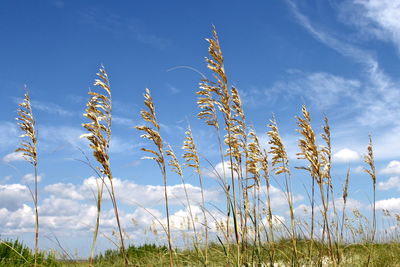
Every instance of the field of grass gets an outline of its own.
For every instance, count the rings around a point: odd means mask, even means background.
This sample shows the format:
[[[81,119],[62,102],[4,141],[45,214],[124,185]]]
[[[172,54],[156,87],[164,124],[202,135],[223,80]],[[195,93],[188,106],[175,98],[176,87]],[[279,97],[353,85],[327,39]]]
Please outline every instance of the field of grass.
[[[381,215],[375,209],[376,175],[372,136],[366,146],[365,173],[371,185],[373,203],[372,218],[368,219],[357,210],[347,211],[349,171],[343,188],[334,188],[331,175],[332,151],[328,117],[322,122],[323,132],[319,137],[312,125],[311,115],[305,105],[296,119],[299,137],[297,157],[305,163],[300,169],[310,176],[310,187],[306,193],[310,196],[310,219],[306,221],[295,215],[292,185],[292,169],[278,127],[277,118],[271,118],[268,126],[269,150],[263,149],[268,144],[261,144],[258,136],[247,121],[238,90],[229,84],[225,71],[224,60],[216,30],[213,28],[212,38],[207,40],[209,44],[209,56],[206,60],[212,79],[205,77],[201,80],[197,104],[199,108],[198,118],[214,129],[222,163],[227,165],[223,174],[216,174],[225,202],[217,219],[207,209],[205,203],[212,201],[204,198],[202,165],[208,161],[200,156],[192,130],[188,127],[183,145],[183,164],[160,133],[160,126],[150,89],[146,89],[144,96],[144,108],[141,112],[143,124],[135,127],[148,142],[149,146],[142,149],[159,169],[164,188],[166,222],[158,221],[166,237],[165,247],[147,244],[137,247],[126,245],[123,226],[119,220],[118,199],[113,184],[113,175],[109,158],[109,145],[112,134],[112,105],[110,84],[105,68],[101,66],[95,85],[98,90],[89,92],[90,97],[84,115],[88,121],[82,125],[88,132],[80,137],[88,139],[97,165],[88,164],[97,175],[97,214],[91,247],[91,256],[85,261],[62,260],[63,255],[42,253],[38,245],[40,215],[38,211],[37,168],[38,161],[36,128],[28,90],[18,112],[18,122],[25,139],[17,151],[22,152],[35,171],[35,189],[32,193],[36,214],[36,242],[34,252],[17,242],[3,241],[0,246],[0,266],[181,266],[400,266],[400,246],[398,232],[400,216],[386,211],[383,216],[392,223],[392,232],[386,233],[377,230],[377,216]],[[186,193],[186,201],[184,205],[188,211],[187,228],[190,244],[183,248],[176,248],[173,241],[177,234],[171,227],[169,197],[167,189],[168,178],[171,171],[179,176]],[[119,248],[95,255],[104,192],[110,196],[115,216]],[[183,168],[191,169],[196,175],[201,191],[202,218],[194,218],[191,201],[186,189]],[[281,180],[287,204],[287,221],[275,215],[276,211],[270,199],[271,177]],[[335,197],[340,192],[342,205],[335,204]]]
[[[400,244],[396,242],[376,244],[367,247],[365,244],[342,244],[339,248],[343,256],[340,266],[367,266],[367,261],[366,254],[371,248],[373,251],[372,260],[368,266],[400,266],[398,259],[400,251]],[[145,266],[152,267],[169,265],[169,255],[167,246],[157,246],[153,244],[138,246],[139,247],[129,246],[127,250],[130,266]],[[31,250],[23,246],[20,242],[15,241],[0,245],[0,267],[33,266],[34,256]],[[302,266],[313,266],[318,264],[318,259],[322,258],[321,264],[324,266],[330,266],[328,259],[329,254],[326,247],[322,243],[315,244],[318,248],[312,255],[314,261],[310,261],[308,254],[309,240],[298,240],[299,261]],[[60,259],[56,260],[54,256],[41,254],[38,261],[38,266],[56,267],[81,267],[90,265],[88,260],[72,260]],[[175,266],[204,266],[202,259],[198,257],[198,253],[192,250],[175,249],[174,252],[174,262]],[[99,267],[113,267],[124,266],[124,261],[118,250],[108,250],[103,253],[95,257],[93,265]],[[290,256],[286,253],[290,250],[291,240],[281,240],[276,245],[277,253],[275,257],[276,261],[275,266],[289,266]],[[212,244],[208,247],[210,263],[207,266],[226,266],[226,259],[224,253],[223,247],[217,244]],[[268,266],[269,258],[268,251],[264,247],[259,255],[249,255],[249,257],[258,257],[260,262],[264,262],[264,265],[260,263],[254,266]],[[250,264],[245,266],[253,266]]]

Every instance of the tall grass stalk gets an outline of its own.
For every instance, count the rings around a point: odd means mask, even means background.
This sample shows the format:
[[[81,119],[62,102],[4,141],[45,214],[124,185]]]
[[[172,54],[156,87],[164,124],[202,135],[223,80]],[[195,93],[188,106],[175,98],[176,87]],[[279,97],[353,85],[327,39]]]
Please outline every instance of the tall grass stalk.
[[[186,184],[181,166],[171,146],[169,144],[166,151],[166,155],[170,157],[170,159],[168,163],[168,165],[172,167],[172,171],[176,173],[181,178],[181,182],[183,186],[185,194],[186,201],[190,219],[193,228],[194,240],[194,247],[198,257],[201,256],[202,258],[202,253],[199,242],[199,238],[198,233],[196,229],[196,224],[195,220],[193,216],[192,208],[189,197],[187,189]]]
[[[291,240],[292,248],[292,264],[298,265],[297,239],[294,213],[292,192],[291,185],[291,174],[288,162],[289,162],[285,147],[281,138],[277,124],[275,118],[273,117],[270,122],[268,126],[271,130],[266,133],[270,138],[269,143],[271,146],[269,154],[273,155],[271,161],[275,175],[284,174],[285,178],[285,192],[290,214],[291,226],[290,236]]]
[[[324,240],[325,232],[328,240],[329,255],[334,265],[336,264],[332,244],[328,216],[328,204],[325,191],[330,189],[325,189],[325,185],[329,183],[330,169],[330,151],[327,146],[323,147],[321,151],[318,150],[315,133],[311,125],[311,117],[305,105],[303,105],[302,110],[303,118],[297,117],[299,130],[298,131],[302,136],[298,143],[301,152],[297,154],[299,159],[306,159],[309,163],[309,167],[300,167],[300,169],[304,169],[308,171],[312,179],[315,180],[319,188],[321,200],[323,206],[322,215],[324,219],[323,227],[322,244]],[[328,142],[328,146],[330,145],[330,140],[325,140]],[[325,139],[329,138],[325,135]],[[328,132],[329,128],[327,128]]]
[[[151,125],[150,127],[145,125],[135,126],[136,129],[145,133],[140,136],[153,142],[157,149],[156,150],[144,148],[140,149],[145,152],[150,153],[151,156],[143,157],[146,159],[150,159],[155,161],[160,169],[163,176],[165,205],[167,221],[167,237],[169,253],[169,266],[172,267],[173,265],[173,254],[171,236],[170,217],[169,212],[169,208],[167,186],[167,176],[166,169],[165,154],[163,140],[160,134],[160,126],[157,120],[155,107],[153,101],[150,91],[147,87],[144,96],[145,100],[144,101],[147,110],[141,110],[140,114],[143,120]]]
[[[373,248],[373,244],[375,240],[376,230],[376,178],[377,180],[376,172],[374,156],[373,149],[372,138],[373,137],[369,136],[369,143],[367,149],[367,153],[364,158],[364,162],[369,165],[369,169],[364,169],[365,172],[368,173],[372,180],[373,188],[373,221],[371,241],[371,247],[370,252],[368,256],[367,266],[369,266],[371,259]]]
[[[205,254],[204,265],[208,267],[208,227],[209,229],[206,213],[204,194],[203,180],[202,175],[200,168],[200,159],[198,153],[197,147],[194,139],[190,125],[185,133],[185,138],[182,149],[185,151],[183,157],[185,161],[184,165],[187,167],[192,167],[198,176],[201,193],[201,207],[203,215],[203,219],[205,238]]]
[[[95,80],[94,84],[97,88],[102,89],[101,93],[92,91],[87,92],[91,96],[86,106],[86,113],[82,114],[92,122],[81,124],[89,133],[81,135],[81,138],[87,138],[90,142],[89,146],[93,151],[93,156],[102,167],[96,167],[100,173],[107,178],[110,183],[110,191],[109,191],[115,215],[120,239],[120,249],[126,267],[129,263],[126,253],[123,235],[118,210],[115,192],[113,182],[113,178],[109,158],[109,147],[111,139],[112,113],[112,102],[110,85],[108,76],[103,65],[101,66],[97,75],[98,79]],[[95,229],[94,243],[97,238],[97,230]],[[101,201],[99,198],[97,201]],[[98,205],[102,205],[99,202]]]
[[[345,183],[343,188],[343,192],[342,196],[343,204],[342,213],[341,226],[339,242],[339,244],[343,244],[344,238],[344,228],[346,217],[346,207],[348,195],[348,191],[350,172],[350,168],[348,168],[346,176]],[[340,264],[342,256],[341,253],[338,256],[338,264]]]
[[[228,87],[228,83],[224,65],[224,60],[217,33],[215,27],[213,27],[213,39],[206,39],[209,44],[208,53],[209,51],[210,58],[206,58],[207,66],[213,73],[213,77],[217,81],[213,82],[205,78],[201,84],[201,91],[197,92],[200,97],[198,102],[199,106],[202,110],[198,116],[201,118],[206,120],[207,124],[218,127],[218,120],[216,114],[215,106],[217,106],[219,110],[222,114],[225,126],[223,130],[227,131],[223,142],[227,145],[227,155],[229,159],[229,165],[231,180],[231,184],[227,186],[227,240],[228,254],[229,252],[230,234],[229,229],[230,207],[231,205],[235,238],[237,251],[236,252],[236,265],[240,265],[240,235],[238,225],[238,217],[236,185],[234,172],[233,149],[235,149],[236,139],[232,129],[234,123],[231,108],[231,96]],[[220,141],[220,148],[222,163],[224,164],[224,154],[222,154],[222,146]],[[232,189],[232,194],[228,193]],[[214,93],[217,97],[213,97]],[[223,164],[223,169],[226,167]]]
[[[27,87],[25,87],[25,93],[23,102],[19,103],[18,116],[16,119],[18,122],[19,127],[23,134],[20,136],[25,139],[20,143],[20,147],[15,151],[22,153],[24,159],[32,165],[34,170],[34,192],[31,191],[32,196],[34,204],[35,212],[35,245],[34,266],[38,265],[37,264],[37,258],[39,250],[39,244],[38,246],[39,236],[39,224],[38,201],[38,173],[37,140],[37,135],[36,124],[32,109],[29,93]]]

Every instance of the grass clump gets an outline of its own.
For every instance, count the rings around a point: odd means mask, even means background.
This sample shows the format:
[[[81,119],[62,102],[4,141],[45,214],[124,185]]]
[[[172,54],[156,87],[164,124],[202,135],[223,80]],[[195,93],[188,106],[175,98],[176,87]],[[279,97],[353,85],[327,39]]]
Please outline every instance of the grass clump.
[[[0,267],[28,267],[32,266],[55,267],[61,267],[61,263],[57,261],[54,254],[47,254],[43,252],[38,251],[34,252],[18,240],[13,241],[7,240],[2,240],[0,243]]]

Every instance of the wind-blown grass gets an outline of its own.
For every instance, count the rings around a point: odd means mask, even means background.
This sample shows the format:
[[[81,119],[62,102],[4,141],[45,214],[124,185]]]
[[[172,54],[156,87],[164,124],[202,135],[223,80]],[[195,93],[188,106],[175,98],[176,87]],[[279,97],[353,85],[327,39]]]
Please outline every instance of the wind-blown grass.
[[[369,219],[357,210],[352,210],[352,216],[348,211],[350,168],[347,172],[343,189],[337,190],[334,186],[332,174],[332,143],[328,118],[324,116],[321,137],[312,125],[311,115],[306,106],[302,106],[301,115],[297,117],[298,149],[297,157],[305,162],[305,166],[295,167],[306,171],[310,177],[311,193],[306,189],[311,205],[311,218],[302,218],[295,213],[295,197],[291,182],[295,177],[275,116],[269,121],[266,144],[261,143],[261,138],[247,120],[238,89],[229,84],[220,42],[214,26],[211,39],[206,39],[209,45],[206,63],[213,80],[203,76],[197,96],[198,118],[214,129],[223,173],[216,173],[217,180],[225,197],[225,202],[219,205],[206,197],[203,182],[204,174],[202,165],[206,161],[214,170],[216,165],[200,155],[201,148],[195,142],[195,134],[189,126],[185,133],[182,150],[183,165],[179,156],[163,138],[150,89],[145,89],[144,100],[145,109],[139,112],[144,124],[134,127],[141,132],[141,137],[148,140],[154,148],[142,148],[146,158],[154,161],[160,169],[163,182],[166,219],[155,217],[155,230],[159,226],[164,230],[167,244],[155,245],[125,246],[123,231],[119,216],[110,161],[109,148],[112,132],[112,105],[110,84],[105,68],[101,67],[94,84],[97,91],[89,91],[90,96],[84,116],[90,121],[82,125],[88,132],[81,137],[88,139],[90,148],[98,164],[94,169],[98,173],[96,202],[97,212],[90,258],[85,263],[58,262],[64,266],[252,266],[396,266],[400,260],[399,233],[388,235],[377,230],[376,191],[376,173],[372,140],[370,136],[365,159],[367,174],[372,178],[373,192],[372,227]],[[33,196],[36,213],[36,242],[33,265],[45,264],[38,247],[38,219],[36,130],[29,97],[27,92],[24,100],[20,105],[18,121],[26,139],[18,149],[35,168],[35,191]],[[110,195],[119,235],[119,251],[111,249],[95,256],[95,250],[100,223],[101,208],[104,188]],[[168,183],[170,171],[178,175],[185,193],[184,206],[188,212],[187,221],[189,228],[176,232],[171,225]],[[3,242],[0,251],[8,250],[0,263],[19,264],[15,259],[25,259],[20,264],[32,264],[29,250],[12,248],[13,244]],[[273,181],[278,184],[285,197],[289,223],[279,216],[272,200]],[[202,200],[194,204],[188,193],[184,172],[192,171],[197,175]],[[173,241],[179,235],[187,235],[192,243],[184,247],[177,247]],[[395,218],[391,228],[397,231],[400,226],[400,215],[386,211],[383,216]],[[342,208],[335,208],[335,190],[341,192]],[[202,219],[196,218],[192,208],[195,204],[201,208]],[[315,195],[315,186],[319,192]]]

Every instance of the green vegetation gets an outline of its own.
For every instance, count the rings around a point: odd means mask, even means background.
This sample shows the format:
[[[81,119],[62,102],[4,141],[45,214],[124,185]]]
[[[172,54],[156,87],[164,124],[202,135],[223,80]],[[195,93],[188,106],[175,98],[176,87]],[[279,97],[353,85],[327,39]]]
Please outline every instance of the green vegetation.
[[[35,257],[35,254],[27,247],[17,240],[11,241],[3,240],[5,241],[0,241],[0,267],[23,267],[34,266],[36,259],[36,265],[46,267],[61,267],[62,265],[56,259],[54,254],[48,254],[41,252],[36,253],[37,260]]]

